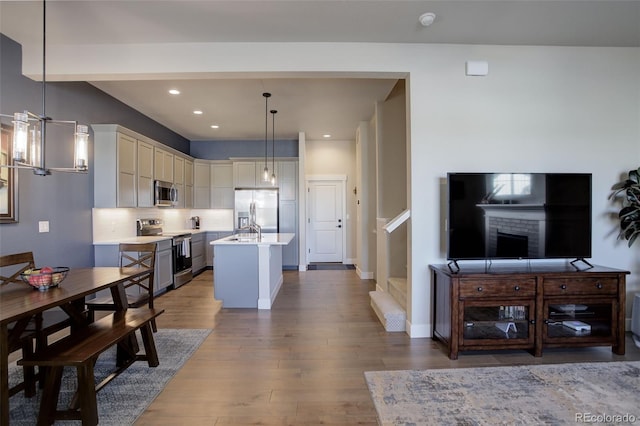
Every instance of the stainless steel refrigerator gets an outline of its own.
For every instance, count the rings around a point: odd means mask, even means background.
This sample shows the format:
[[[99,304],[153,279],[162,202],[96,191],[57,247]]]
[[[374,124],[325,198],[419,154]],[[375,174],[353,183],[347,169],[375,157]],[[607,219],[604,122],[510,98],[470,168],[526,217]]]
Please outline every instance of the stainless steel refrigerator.
[[[252,204],[255,208],[255,221],[261,228],[263,233],[277,233],[279,229],[279,216],[278,212],[279,198],[278,189],[235,188],[235,198],[234,221],[236,231],[250,223],[251,217]]]

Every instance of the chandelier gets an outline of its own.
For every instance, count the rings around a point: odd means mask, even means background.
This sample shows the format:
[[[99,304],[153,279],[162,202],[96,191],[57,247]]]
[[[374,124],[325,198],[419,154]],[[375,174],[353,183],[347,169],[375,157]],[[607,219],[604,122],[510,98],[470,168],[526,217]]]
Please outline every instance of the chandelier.
[[[0,117],[13,118],[12,158],[13,163],[0,166],[10,168],[22,168],[31,169],[35,175],[47,176],[53,171],[83,173],[88,173],[88,127],[73,121],[54,120],[46,115],[46,0],[43,0],[43,25],[42,38],[43,42],[42,59],[42,114],[37,114],[27,111],[17,112],[12,115],[0,114]],[[45,160],[46,133],[48,125],[52,124],[66,126],[73,132],[74,146],[74,152],[73,167],[59,168],[47,168]]]

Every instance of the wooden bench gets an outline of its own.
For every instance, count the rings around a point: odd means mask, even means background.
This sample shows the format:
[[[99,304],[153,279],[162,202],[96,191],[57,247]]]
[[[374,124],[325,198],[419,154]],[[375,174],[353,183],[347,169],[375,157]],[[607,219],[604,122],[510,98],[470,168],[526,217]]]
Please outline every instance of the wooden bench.
[[[159,363],[151,326],[151,321],[165,311],[146,308],[136,308],[111,314],[79,330],[74,334],[55,343],[45,349],[19,361],[18,365],[46,367],[47,372],[37,425],[50,425],[57,419],[81,419],[83,425],[96,425],[98,421],[96,393],[109,382],[135,361],[146,360],[150,367],[156,367]],[[63,370],[65,366],[77,367],[78,389],[70,408],[66,410],[58,410],[57,408]],[[124,353],[126,357],[119,357],[116,370],[99,384],[95,384],[94,367],[99,354],[118,344],[119,354]],[[135,330],[140,330],[145,351],[145,354],[137,354],[138,348]]]

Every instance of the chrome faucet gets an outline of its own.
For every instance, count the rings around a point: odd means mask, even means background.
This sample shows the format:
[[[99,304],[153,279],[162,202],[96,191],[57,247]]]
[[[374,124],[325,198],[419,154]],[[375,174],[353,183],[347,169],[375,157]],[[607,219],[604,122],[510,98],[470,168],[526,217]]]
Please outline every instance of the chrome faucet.
[[[249,208],[250,214],[249,223],[252,224],[256,224],[256,202],[254,201],[250,203],[250,207]]]
[[[240,228],[240,231],[248,230],[258,234],[257,236],[257,240],[261,242],[262,237],[261,232],[261,227],[255,223],[250,223],[250,224]]]

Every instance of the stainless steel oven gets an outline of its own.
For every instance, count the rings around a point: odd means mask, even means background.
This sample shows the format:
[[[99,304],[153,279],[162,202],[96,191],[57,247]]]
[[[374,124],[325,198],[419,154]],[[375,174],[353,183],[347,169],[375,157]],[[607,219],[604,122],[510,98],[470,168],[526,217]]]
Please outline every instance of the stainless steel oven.
[[[179,233],[163,232],[162,226],[163,220],[156,218],[149,219],[137,219],[137,236],[166,236],[171,237],[172,245],[173,287],[177,288],[193,279],[192,269],[191,242],[192,234],[183,232]]]
[[[177,288],[186,283],[192,280],[193,276],[192,271],[192,267],[191,244],[192,234],[186,233],[172,236],[173,262],[174,284],[174,288]]]

